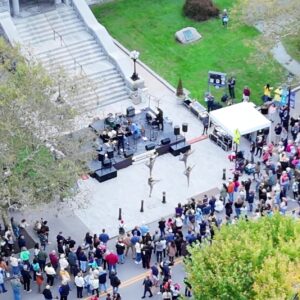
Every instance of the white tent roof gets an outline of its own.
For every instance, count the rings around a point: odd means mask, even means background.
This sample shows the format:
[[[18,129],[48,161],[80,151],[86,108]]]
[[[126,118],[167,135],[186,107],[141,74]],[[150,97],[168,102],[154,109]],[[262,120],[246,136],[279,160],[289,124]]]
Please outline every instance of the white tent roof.
[[[216,110],[210,112],[210,118],[213,123],[219,126],[231,136],[234,137],[234,132],[237,128],[242,136],[271,126],[271,122],[264,116],[260,112],[256,110],[253,103],[244,102],[236,104]]]

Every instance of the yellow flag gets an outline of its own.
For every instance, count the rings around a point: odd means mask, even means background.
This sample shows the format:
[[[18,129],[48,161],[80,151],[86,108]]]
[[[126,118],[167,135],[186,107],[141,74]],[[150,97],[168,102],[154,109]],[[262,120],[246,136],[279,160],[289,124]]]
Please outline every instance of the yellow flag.
[[[234,143],[239,144],[240,144],[240,137],[241,137],[240,133],[238,129],[237,128],[234,132],[234,138],[233,139]]]

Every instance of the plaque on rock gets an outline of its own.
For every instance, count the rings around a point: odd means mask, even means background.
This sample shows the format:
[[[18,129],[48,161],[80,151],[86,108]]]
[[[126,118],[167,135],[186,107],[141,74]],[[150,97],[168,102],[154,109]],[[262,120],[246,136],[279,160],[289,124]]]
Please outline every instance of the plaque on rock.
[[[201,37],[200,33],[193,27],[186,27],[176,32],[175,37],[180,43],[185,44],[191,43],[196,41],[200,39]]]

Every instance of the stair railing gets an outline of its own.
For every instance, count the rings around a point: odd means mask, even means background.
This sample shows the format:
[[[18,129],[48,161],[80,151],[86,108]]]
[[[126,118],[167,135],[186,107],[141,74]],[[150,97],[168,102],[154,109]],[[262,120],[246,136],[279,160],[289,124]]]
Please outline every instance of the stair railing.
[[[68,53],[72,59],[74,63],[74,68],[76,72],[76,66],[78,65],[80,69],[80,75],[83,77],[87,78],[88,85],[95,96],[96,96],[97,100],[97,105],[101,106],[100,105],[100,99],[98,94],[97,93],[95,88],[88,78],[88,76],[86,72],[84,70],[82,64],[79,63],[73,55],[63,38],[63,35],[59,33],[56,29],[54,29],[51,23],[46,14],[44,14],[45,17],[53,33],[54,40],[56,40],[56,36],[59,37],[60,41],[60,46],[66,48]]]

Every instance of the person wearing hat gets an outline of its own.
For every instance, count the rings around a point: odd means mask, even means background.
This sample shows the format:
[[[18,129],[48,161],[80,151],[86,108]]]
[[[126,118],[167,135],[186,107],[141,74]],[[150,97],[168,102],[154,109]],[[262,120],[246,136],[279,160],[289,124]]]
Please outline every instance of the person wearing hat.
[[[46,286],[42,293],[44,295],[44,299],[47,300],[52,300],[53,298],[52,293],[50,289],[50,285],[46,285]]]

